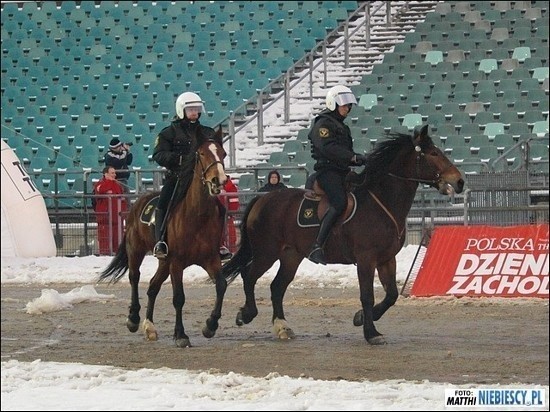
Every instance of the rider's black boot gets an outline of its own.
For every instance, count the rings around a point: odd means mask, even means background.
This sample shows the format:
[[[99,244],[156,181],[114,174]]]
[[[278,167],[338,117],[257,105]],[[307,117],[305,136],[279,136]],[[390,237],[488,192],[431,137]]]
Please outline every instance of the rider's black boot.
[[[168,247],[163,237],[164,235],[164,221],[166,213],[164,209],[159,209],[157,208],[155,212],[155,235],[157,243],[155,245],[153,251],[153,255],[159,259],[165,259],[168,254]]]
[[[316,239],[308,256],[308,259],[315,263],[326,264],[323,248],[332,228],[338,217],[338,214],[335,208],[330,207],[325,214],[321,222],[320,228]]]

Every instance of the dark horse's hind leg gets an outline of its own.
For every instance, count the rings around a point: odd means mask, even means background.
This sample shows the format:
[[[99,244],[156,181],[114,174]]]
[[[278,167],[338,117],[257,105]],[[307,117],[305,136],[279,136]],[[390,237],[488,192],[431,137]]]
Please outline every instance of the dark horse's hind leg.
[[[140,320],[140,312],[141,306],[139,302],[139,294],[140,266],[143,261],[144,254],[139,256],[131,255],[128,256],[129,266],[129,280],[131,287],[131,302],[129,308],[129,314],[126,323],[128,330],[133,333],[139,329]]]
[[[285,318],[283,304],[284,296],[289,285],[293,280],[299,265],[301,263],[302,257],[291,251],[287,250],[284,255],[280,257],[280,266],[278,272],[271,284],[271,297],[273,309],[273,333],[280,339],[291,339],[295,338],[295,333],[288,324]]]
[[[206,324],[202,330],[203,336],[207,338],[212,338],[215,334],[219,326],[218,322],[221,317],[222,313],[221,314],[222,308],[223,300],[227,287],[227,282],[222,275],[220,270],[217,270],[215,277],[216,299],[214,308],[211,313],[210,317],[206,320]]]
[[[237,314],[236,321],[236,325],[239,326],[250,323],[258,314],[258,310],[256,305],[255,294],[255,287],[258,277],[251,278],[250,273],[250,266],[242,268],[241,276],[243,280],[243,288],[245,295],[245,302],[244,306],[240,308]]]
[[[154,321],[153,317],[156,299],[164,281],[168,278],[169,272],[169,264],[165,261],[159,261],[159,265],[155,274],[151,280],[147,291],[148,301],[147,305],[146,318],[143,325],[143,330],[146,340],[155,341],[158,339],[158,333],[154,325]]]
[[[130,268],[129,275],[129,279],[131,287],[131,302],[129,308],[129,314],[126,323],[128,330],[133,333],[139,329],[140,319],[139,313],[141,308],[139,301],[139,292],[138,287],[139,285],[140,273],[139,269],[135,270]]]
[[[395,257],[377,267],[379,279],[386,293],[384,299],[372,308],[372,320],[375,321],[379,320],[382,316],[390,307],[394,305],[398,297],[398,291],[396,281],[396,264]],[[364,310],[359,310],[355,315],[353,319],[353,324],[356,326],[364,325]]]

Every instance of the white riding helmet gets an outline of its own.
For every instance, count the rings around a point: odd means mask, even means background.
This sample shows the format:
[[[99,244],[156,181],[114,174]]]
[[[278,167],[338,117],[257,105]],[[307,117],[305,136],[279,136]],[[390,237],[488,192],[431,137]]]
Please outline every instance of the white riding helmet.
[[[340,85],[332,87],[327,93],[326,98],[326,107],[331,111],[336,110],[336,105],[340,106],[350,104],[357,104],[357,100],[351,90],[347,87]]]
[[[192,92],[184,92],[178,96],[175,106],[176,106],[176,114],[178,118],[183,119],[185,118],[185,108],[192,107],[199,108],[201,113],[205,110],[203,102],[200,97],[196,94]]]

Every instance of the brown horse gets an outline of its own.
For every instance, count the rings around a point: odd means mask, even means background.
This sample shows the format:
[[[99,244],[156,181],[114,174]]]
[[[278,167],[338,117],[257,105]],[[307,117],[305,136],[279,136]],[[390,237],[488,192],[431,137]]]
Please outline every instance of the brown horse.
[[[161,260],[147,290],[148,300],[146,316],[142,326],[147,340],[158,340],[158,335],[153,320],[154,305],[162,284],[170,274],[173,291],[173,303],[176,313],[174,339],[177,347],[187,347],[191,345],[183,327],[182,312],[185,301],[182,278],[184,269],[194,264],[203,267],[216,285],[216,299],[215,306],[202,331],[204,336],[208,338],[213,337],[218,327],[224,295],[227,287],[226,281],[221,274],[221,262],[219,254],[219,245],[223,227],[223,221],[216,198],[227,179],[223,161],[226,155],[221,143],[221,127],[217,133],[217,140],[198,142],[194,157],[190,157],[181,176],[188,176],[189,181],[178,181],[178,188],[188,188],[183,200],[175,201],[168,219],[166,237],[170,252],[166,260]],[[146,254],[152,250],[155,241],[153,227],[142,221],[142,213],[145,208],[152,209],[149,203],[159,193],[152,193],[143,196],[136,201],[128,216],[125,235],[114,258],[100,276],[99,281],[109,279],[111,283],[118,281],[128,269],[131,288],[131,301],[127,323],[128,330],[135,332],[139,329],[141,307],[139,301],[138,286],[140,278],[140,267]]]
[[[391,134],[369,153],[366,168],[353,179],[359,182],[353,190],[357,202],[355,214],[346,223],[338,222],[324,247],[327,263],[356,264],[359,284],[362,309],[355,315],[354,324],[363,326],[364,338],[371,344],[385,344],[384,338],[376,329],[374,323],[396,302],[398,295],[396,280],[396,256],[404,244],[406,219],[413,202],[419,183],[428,184],[444,195],[453,191],[460,193],[463,189],[464,181],[459,171],[433,142],[427,133],[426,125],[412,136],[401,134]],[[237,253],[222,268],[223,277],[230,282],[241,273],[246,299],[237,316],[237,325],[251,322],[258,314],[254,291],[257,280],[279,259],[281,265],[271,284],[271,299],[273,307],[273,329],[278,338],[287,339],[295,336],[285,319],[283,300],[287,288],[294,278],[298,267],[309,251],[317,232],[317,228],[301,228],[297,222],[298,210],[306,192],[301,189],[283,189],[253,199],[247,208],[241,224],[241,245]],[[375,268],[386,293],[385,298],[375,306],[373,286]]]

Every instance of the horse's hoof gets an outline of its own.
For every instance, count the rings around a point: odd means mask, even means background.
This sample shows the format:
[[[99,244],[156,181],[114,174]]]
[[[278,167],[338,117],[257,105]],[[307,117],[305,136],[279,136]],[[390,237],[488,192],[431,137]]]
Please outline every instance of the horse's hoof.
[[[126,324],[127,327],[130,332],[135,333],[139,328],[139,320],[138,323],[136,323],[133,322],[128,318]]]
[[[155,327],[153,323],[146,319],[143,323],[143,331],[145,335],[145,339],[148,341],[157,341],[158,339],[158,334]]]
[[[296,337],[294,332],[289,328],[288,329],[280,330],[278,333],[278,338],[281,340],[290,340],[295,338]]]
[[[384,335],[380,335],[369,339],[367,339],[367,342],[372,345],[383,345],[388,344],[383,336]]]
[[[240,311],[237,313],[236,320],[236,325],[239,326],[243,326],[244,323],[242,317],[242,311]]]
[[[178,339],[175,339],[175,343],[177,347],[182,348],[191,347],[190,340],[187,338],[182,338]]]
[[[360,311],[357,311],[353,318],[353,325],[356,326],[362,326],[363,324],[363,310],[358,310]]]
[[[202,330],[202,333],[205,338],[211,338],[215,336],[216,331],[214,330],[209,329],[206,325]]]
[[[294,332],[293,331],[288,325],[286,321],[287,320],[277,319],[274,322],[273,327],[273,331],[276,336],[281,340],[286,340],[293,339],[296,337]]]

